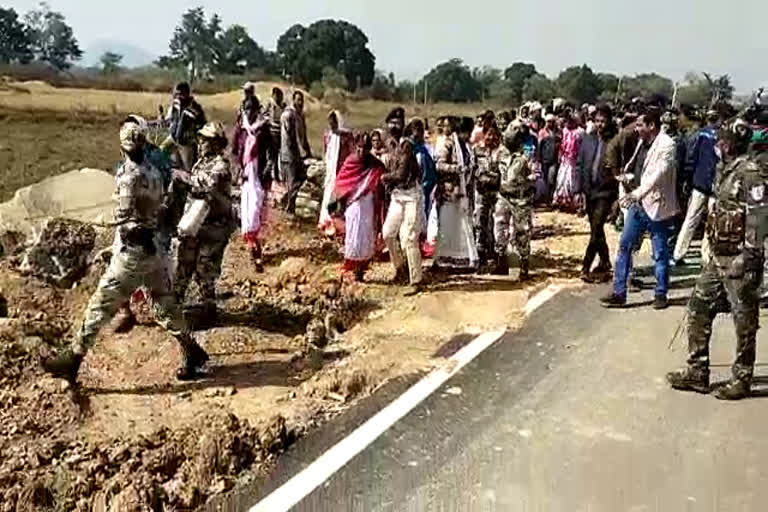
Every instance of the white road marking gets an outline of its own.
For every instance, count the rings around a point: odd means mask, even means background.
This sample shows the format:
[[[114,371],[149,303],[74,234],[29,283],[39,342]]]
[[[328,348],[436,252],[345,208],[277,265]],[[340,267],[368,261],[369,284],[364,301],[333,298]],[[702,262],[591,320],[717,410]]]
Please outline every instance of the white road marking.
[[[437,369],[415,384],[403,394],[323,454],[307,467],[250,509],[249,512],[287,512],[317,488],[396,423],[443,385],[480,354],[501,338],[506,331],[497,331],[482,334],[451,357],[449,369]],[[531,298],[524,309],[527,317],[557,294],[563,287],[551,285]]]

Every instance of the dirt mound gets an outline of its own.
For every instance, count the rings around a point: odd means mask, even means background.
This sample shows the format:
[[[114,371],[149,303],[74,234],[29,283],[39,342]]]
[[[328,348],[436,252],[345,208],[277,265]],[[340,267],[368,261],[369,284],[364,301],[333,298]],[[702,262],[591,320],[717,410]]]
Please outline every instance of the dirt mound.
[[[115,186],[114,177],[105,171],[90,169],[83,169],[66,173],[46,179],[40,182],[17,190],[12,200],[0,204],[0,229],[17,231],[29,236],[35,234],[47,219],[53,217],[62,217],[86,222],[97,221],[103,222],[111,219],[115,204],[112,198]]]
[[[67,288],[84,276],[88,266],[90,254],[94,247],[96,239],[96,231],[91,225],[76,221],[59,218],[55,218],[46,222],[40,233],[26,253],[20,268],[22,272],[36,276],[60,287]]]

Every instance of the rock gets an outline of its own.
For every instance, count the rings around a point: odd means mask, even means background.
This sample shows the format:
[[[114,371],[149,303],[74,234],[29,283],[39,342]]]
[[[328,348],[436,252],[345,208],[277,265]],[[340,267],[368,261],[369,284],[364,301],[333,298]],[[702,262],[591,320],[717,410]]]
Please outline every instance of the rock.
[[[83,222],[58,218],[47,221],[42,230],[26,253],[20,267],[21,271],[43,279],[57,286],[64,288],[69,288],[77,281],[84,276],[88,267],[89,256],[95,245],[96,233],[93,227]]]
[[[328,341],[325,323],[323,320],[314,317],[307,326],[305,337],[307,344],[314,345],[320,348],[324,348],[328,343]]]
[[[0,257],[12,256],[21,252],[24,248],[26,237],[22,232],[14,230],[5,230],[0,232]]]
[[[307,181],[319,187],[323,187],[325,179],[326,169],[324,160],[318,159],[308,159],[304,161],[307,168]]]

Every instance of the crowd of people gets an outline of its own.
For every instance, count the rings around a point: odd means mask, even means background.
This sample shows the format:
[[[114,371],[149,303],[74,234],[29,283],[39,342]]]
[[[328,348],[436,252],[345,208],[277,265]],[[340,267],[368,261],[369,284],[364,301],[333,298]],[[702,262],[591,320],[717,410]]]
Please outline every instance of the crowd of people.
[[[752,124],[724,106],[703,112],[634,100],[627,105],[573,105],[557,98],[549,104],[527,103],[515,111],[485,112],[475,118],[440,115],[431,134],[427,119],[406,118],[405,108],[393,108],[379,128],[368,132],[350,128],[339,111],[329,111],[322,146],[326,177],[316,225],[322,234],[343,242],[343,272],[362,282],[371,262],[385,252],[394,267],[394,282],[406,286],[406,296],[423,291],[423,259],[432,258],[434,269],[510,275],[509,247],[519,256],[519,280],[529,279],[534,206],[587,215],[591,234],[584,253],[581,278],[588,283],[613,281],[612,292],[601,301],[608,307],[625,306],[633,280],[633,256],[650,232],[656,280],[654,308],[668,307],[669,267],[683,265],[698,227],[717,203],[717,187],[729,166],[739,164],[750,148],[765,150],[765,131],[753,131]],[[267,104],[262,106],[252,83],[246,83],[230,136],[220,122],[209,122],[186,82],[176,86],[172,106],[161,123],[169,135],[157,148],[147,138],[150,123],[138,116],[129,116],[120,129],[120,143],[124,159],[117,170],[116,232],[112,260],[86,310],[84,321],[71,348],[44,364],[49,372],[75,382],[82,359],[101,327],[118,315],[118,328],[129,329],[134,321],[127,302],[137,289],[151,298],[156,318],[180,343],[184,356],[178,379],[199,379],[208,356],[194,339],[180,311],[191,279],[198,281],[205,316],[216,317],[215,287],[227,245],[238,223],[257,271],[263,271],[262,250],[271,198],[290,215],[307,176],[306,160],[312,158],[301,91],[294,92],[287,106],[281,89],[275,87]],[[622,231],[613,269],[604,226],[614,222]],[[702,251],[704,262],[716,259],[723,244],[706,236]]]

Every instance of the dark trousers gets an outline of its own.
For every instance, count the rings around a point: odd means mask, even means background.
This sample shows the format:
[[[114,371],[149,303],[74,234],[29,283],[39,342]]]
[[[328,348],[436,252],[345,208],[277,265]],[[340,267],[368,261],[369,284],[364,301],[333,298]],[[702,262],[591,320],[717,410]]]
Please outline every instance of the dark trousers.
[[[585,273],[591,271],[595,257],[599,255],[601,268],[610,268],[610,257],[609,248],[606,239],[604,227],[608,220],[611,214],[615,197],[602,197],[588,200],[586,205],[587,213],[590,224],[590,240],[585,253],[583,264],[583,269]]]
[[[306,169],[302,160],[297,159],[289,161],[283,160],[280,165],[280,172],[282,180],[286,190],[285,196],[283,200],[283,204],[286,211],[291,214],[295,212],[297,196],[306,179]]]
[[[266,151],[266,158],[267,160],[265,174],[270,177],[270,181],[273,180],[279,182],[283,181],[279,171],[279,167],[280,135],[278,134],[271,133],[270,136]]]
[[[759,298],[758,293],[762,280],[762,271],[731,271],[732,266],[738,268],[735,257],[712,257],[715,259],[705,265],[698,279],[688,306],[689,366],[703,372],[709,373],[709,352],[713,321],[718,313],[731,310],[736,334],[736,357],[732,368],[733,378],[750,382],[752,377],[756,353],[756,336],[759,326]]]

